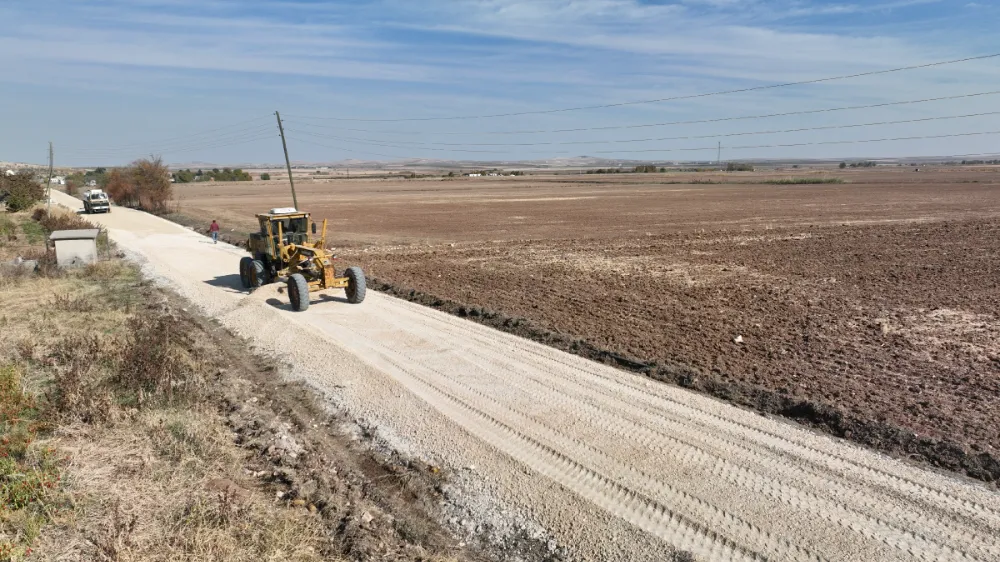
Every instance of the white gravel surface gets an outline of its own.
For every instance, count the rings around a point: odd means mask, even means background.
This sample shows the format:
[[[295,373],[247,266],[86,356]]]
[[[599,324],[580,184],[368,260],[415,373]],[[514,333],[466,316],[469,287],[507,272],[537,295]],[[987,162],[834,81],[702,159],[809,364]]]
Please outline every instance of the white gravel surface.
[[[293,313],[275,284],[248,295],[239,290],[238,262],[245,252],[141,212],[117,208],[112,213],[91,218],[107,226],[113,239],[127,251],[143,256],[146,271],[174,288],[230,330],[250,340],[255,351],[280,357],[302,378],[379,435],[390,446],[456,472],[450,501],[468,511],[454,522],[470,533],[504,533],[505,524],[561,545],[571,558],[586,560],[666,560],[676,548],[693,552],[697,560],[976,560],[1000,561],[1000,494],[978,484],[916,468],[875,453],[681,389],[648,380],[426,308],[370,291],[362,305],[348,305],[340,292],[316,298],[307,312]],[[56,202],[77,208],[79,201],[54,192]]]

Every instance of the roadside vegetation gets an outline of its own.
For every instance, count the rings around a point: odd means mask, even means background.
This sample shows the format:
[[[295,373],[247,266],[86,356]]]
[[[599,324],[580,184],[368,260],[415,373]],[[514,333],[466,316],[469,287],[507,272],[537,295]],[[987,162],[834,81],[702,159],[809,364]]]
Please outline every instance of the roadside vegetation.
[[[112,169],[107,175],[107,181],[104,189],[116,204],[159,214],[165,213],[173,194],[169,171],[160,158],[138,160],[128,167]]]
[[[73,190],[99,188],[104,189],[106,185],[108,170],[103,167],[99,167],[92,170],[88,170],[81,172],[77,172],[66,177],[65,191],[71,195],[76,195],[71,190],[71,185]],[[93,182],[93,187],[89,184]]]
[[[38,181],[33,170],[21,170],[12,176],[0,175],[0,202],[4,203],[8,212],[18,212],[29,208],[45,196],[45,189]]]
[[[0,213],[0,561],[129,560],[307,561],[382,558],[391,549],[402,560],[453,561],[435,552],[454,552],[455,546],[417,509],[391,511],[369,498],[432,493],[435,484],[401,466],[382,466],[330,435],[329,423],[307,389],[275,381],[276,366],[266,360],[249,357],[242,341],[213,330],[213,324],[186,311],[183,302],[142,279],[137,268],[109,251],[98,264],[69,271],[53,268],[43,242],[52,230],[92,225],[74,213],[55,207],[49,212],[40,207],[17,213]],[[16,257],[39,259],[38,270],[14,266]]]
[[[219,372],[214,349],[197,339],[193,326],[167,309],[157,291],[141,280],[136,268],[116,258],[85,268],[65,272],[46,267],[36,272],[5,265],[0,272],[0,391],[0,560],[163,560],[195,558],[217,560],[319,560],[323,547],[323,525],[306,510],[280,504],[243,484],[245,453],[234,443],[207,390]],[[87,222],[71,213],[47,213],[41,208],[32,213],[5,214],[1,220],[0,262],[35,249],[35,258],[45,255],[36,233]]]
[[[206,172],[200,169],[196,171],[188,169],[177,171],[171,175],[172,179],[177,183],[186,183],[208,181],[220,181],[224,182],[243,181],[251,181],[252,177],[249,173],[239,169],[224,168],[222,169],[215,168]],[[270,179],[269,174],[267,178],[261,177],[261,179]]]

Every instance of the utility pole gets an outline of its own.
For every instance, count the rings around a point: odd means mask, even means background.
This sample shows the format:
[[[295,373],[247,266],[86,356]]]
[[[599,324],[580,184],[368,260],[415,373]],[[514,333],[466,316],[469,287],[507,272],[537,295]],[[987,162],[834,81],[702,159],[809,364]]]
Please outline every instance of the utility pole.
[[[293,201],[293,206],[298,210],[297,198],[296,196],[288,152],[283,126],[280,116],[280,114],[277,110],[275,113],[283,147],[286,163],[286,167],[289,177],[289,179]]]
[[[717,161],[717,166],[718,164],[721,169],[721,142],[720,140],[718,144]]]
[[[48,181],[47,186],[48,190],[47,213],[51,208],[51,185],[53,174],[54,161],[53,156],[53,146],[51,140],[49,143],[49,168]]]

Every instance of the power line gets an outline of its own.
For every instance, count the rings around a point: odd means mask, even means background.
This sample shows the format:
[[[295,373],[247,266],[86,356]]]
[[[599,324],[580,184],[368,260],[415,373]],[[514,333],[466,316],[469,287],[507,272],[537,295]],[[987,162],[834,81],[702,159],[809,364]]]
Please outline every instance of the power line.
[[[182,154],[204,150],[237,146],[254,142],[273,139],[274,135],[269,133],[265,135],[258,135],[230,141],[196,145],[160,152],[159,155],[168,154],[173,155]],[[79,154],[71,155],[71,157],[80,160],[107,160],[123,158],[131,158],[135,156],[137,152],[132,152],[125,156],[118,154]]]
[[[297,138],[287,134],[288,139],[319,147],[336,149],[351,153],[392,158],[410,158],[407,156],[392,155],[373,152],[363,151],[347,148],[341,146],[331,145],[309,140]]]
[[[140,153],[173,153],[194,148],[213,148],[219,146],[224,146],[249,140],[255,140],[269,138],[275,134],[272,126],[264,126],[234,132],[213,138],[197,139],[193,142],[176,142],[170,145],[152,148],[147,145],[138,145],[128,148],[104,149],[100,148],[86,149],[78,149],[69,153],[77,157],[118,156]]]
[[[350,142],[392,142],[397,144],[387,144],[379,146],[402,148],[412,147],[419,148],[430,146],[488,146],[507,147],[583,145],[650,142],[672,140],[685,140],[773,134],[780,134],[813,131],[844,129],[938,121],[998,115],[1000,111],[987,112],[890,121],[872,122],[856,124],[822,126],[775,130],[770,130],[746,132],[651,138],[580,141],[557,141],[518,143],[430,143],[406,141],[380,141],[376,139],[371,139],[331,136],[318,133],[303,132],[315,136]]]
[[[167,150],[175,148],[181,148],[197,144],[222,142],[234,139],[239,139],[248,136],[269,133],[273,132],[273,127],[269,126],[260,126],[256,127],[238,130],[223,134],[211,137],[179,140],[171,143],[161,145],[145,144],[137,144],[125,147],[107,148],[96,147],[94,148],[78,148],[73,151],[75,153],[112,153],[133,152],[154,147],[160,150]]]
[[[347,138],[321,134],[297,129],[296,133],[315,137],[353,143],[357,143],[386,148],[418,149],[421,150],[441,152],[464,153],[491,154],[503,153],[506,151],[488,150],[472,150],[452,148],[441,148],[424,146],[416,147],[393,144],[386,144],[381,142],[362,139]]]
[[[313,117],[322,120],[357,122],[409,122],[482,119],[560,113],[600,109],[692,99],[734,94],[835,81],[935,67],[1000,57],[1000,53],[944,61],[837,76],[735,89],[703,93],[615,103],[544,110],[477,115],[413,118],[373,119],[365,118],[327,117]]]
[[[1000,94],[1000,90],[993,91],[892,102],[873,104],[776,113],[756,115],[694,120],[624,125],[617,125],[561,129],[498,131],[449,131],[445,132],[427,131],[409,131],[342,128],[338,130],[353,132],[365,132],[383,134],[418,135],[510,135],[562,133],[647,128],[666,126],[699,124],[805,115],[879,108],[968,98]],[[324,128],[328,126],[286,119],[286,122],[295,122],[309,127]]]
[[[836,141],[820,141],[796,143],[755,145],[731,146],[721,147],[728,150],[741,150],[767,148],[781,148],[826,145],[856,144],[882,142],[950,138],[978,136],[1000,134],[1000,131],[986,131],[984,132],[977,132],[935,135],[929,135],[871,139]],[[632,153],[657,153],[712,150],[716,150],[716,146],[705,146],[707,147],[689,148],[661,149],[635,150],[628,152]],[[595,154],[604,154],[621,153],[621,151],[596,151]]]
[[[759,148],[767,148],[797,146],[801,146],[809,144],[846,144],[879,142],[899,140],[909,140],[943,138],[959,136],[968,136],[1000,134],[1000,131],[989,131],[987,132],[966,133],[951,135],[939,135],[912,137],[902,137],[891,139],[870,139],[854,141],[836,141],[816,143],[802,143],[779,145],[766,145],[744,146],[722,147],[735,150]],[[319,147],[337,149],[351,153],[401,159],[412,158],[412,156],[404,156],[396,154],[387,154],[374,152],[360,151],[349,148],[296,138],[289,136],[290,139]],[[972,153],[944,156],[934,156],[934,158],[947,159],[981,156],[1000,157],[1000,153],[993,152],[991,153]],[[717,150],[717,146],[670,149],[657,152],[688,152],[712,150]],[[909,156],[913,159],[928,158],[917,156]]]
[[[188,142],[194,138],[211,135],[220,131],[227,131],[224,135],[234,134],[244,130],[261,128],[259,126],[242,129],[235,131],[228,131],[226,130],[266,119],[268,117],[256,117],[254,118],[224,126],[202,131],[150,141],[143,142],[145,146],[155,146],[163,144],[167,145],[171,145],[179,141]],[[132,150],[136,145],[127,145],[129,146],[111,147],[103,147],[93,150],[105,150],[109,151],[124,150]],[[88,148],[79,148],[75,150],[88,150]]]

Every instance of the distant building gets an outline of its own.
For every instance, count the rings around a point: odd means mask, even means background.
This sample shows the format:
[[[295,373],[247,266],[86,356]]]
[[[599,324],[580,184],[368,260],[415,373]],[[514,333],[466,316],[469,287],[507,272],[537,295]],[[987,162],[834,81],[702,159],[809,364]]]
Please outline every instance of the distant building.
[[[65,185],[65,177],[61,176],[55,176],[51,178],[51,184],[61,185]]]
[[[10,177],[16,175],[16,174],[17,173],[12,170],[9,169],[4,172],[4,174],[5,176]]]

